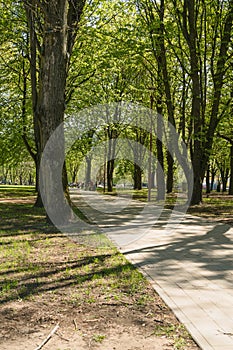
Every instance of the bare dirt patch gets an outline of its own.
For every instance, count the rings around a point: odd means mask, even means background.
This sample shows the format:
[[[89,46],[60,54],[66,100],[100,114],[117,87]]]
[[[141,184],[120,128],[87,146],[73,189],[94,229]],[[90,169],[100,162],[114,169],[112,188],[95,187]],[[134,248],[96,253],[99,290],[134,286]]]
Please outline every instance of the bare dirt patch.
[[[9,326],[4,342],[0,345],[2,350],[15,350],[35,349],[43,341],[54,327],[56,322],[59,321],[59,329],[43,348],[52,350],[63,349],[109,349],[167,349],[171,349],[171,342],[167,339],[159,338],[149,333],[151,330],[145,325],[142,330],[142,326],[136,325],[132,319],[127,317],[124,310],[118,311],[116,316],[114,309],[109,308],[101,310],[94,310],[87,312],[83,312],[79,309],[70,308],[70,310],[60,309],[55,312],[48,312],[44,305],[27,303],[23,306],[13,305],[9,308],[4,310],[5,323]],[[6,318],[11,316],[11,321]]]

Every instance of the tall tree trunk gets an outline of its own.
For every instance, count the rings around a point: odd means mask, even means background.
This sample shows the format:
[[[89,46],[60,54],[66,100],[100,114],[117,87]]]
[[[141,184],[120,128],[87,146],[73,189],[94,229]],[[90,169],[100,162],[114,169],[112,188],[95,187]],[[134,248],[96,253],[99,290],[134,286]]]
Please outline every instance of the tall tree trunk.
[[[36,201],[34,205],[36,207],[43,207],[43,203],[41,197],[39,185],[39,173],[41,154],[42,153],[41,146],[41,134],[40,121],[37,109],[38,107],[38,83],[37,78],[38,76],[37,71],[38,67],[37,60],[37,37],[35,25],[36,21],[36,4],[35,0],[32,0],[31,5],[25,4],[25,8],[27,16],[29,30],[30,46],[30,70],[31,78],[32,100],[33,118],[33,122],[35,145],[36,149],[34,154],[34,158],[36,169],[36,185],[37,197]],[[24,132],[24,141],[26,141],[26,137]],[[31,151],[27,146],[29,153]],[[26,142],[26,147],[28,143]]]
[[[160,66],[163,79],[162,80],[164,87],[166,99],[166,104],[168,116],[169,125],[168,126],[168,146],[169,152],[167,149],[167,162],[168,166],[167,175],[167,193],[171,193],[173,191],[174,177],[174,160],[173,155],[174,157],[173,150],[173,133],[171,130],[173,127],[176,131],[176,126],[174,113],[174,109],[171,92],[170,79],[168,71],[167,61],[167,57],[164,38],[165,33],[164,24],[164,18],[165,4],[164,0],[161,0],[160,2],[159,19],[160,17],[159,38],[159,49],[158,62]]]
[[[41,158],[47,142],[55,131],[64,121],[66,81],[73,47],[78,28],[79,21],[85,4],[85,0],[80,1],[60,0],[44,2],[39,2],[35,0],[30,1],[24,1],[27,15],[30,37],[30,58],[33,112],[36,149],[37,155],[36,166],[38,175],[41,162]],[[72,211],[64,212],[66,200],[70,202],[67,186],[67,176],[65,164],[60,164],[64,158],[64,131],[61,127],[59,137],[55,145],[55,149],[51,150],[49,158],[46,161],[42,172],[43,178],[40,182],[38,197],[36,203],[40,202],[41,191],[43,190],[44,198],[46,202],[46,207],[50,209],[52,217],[54,214],[58,220],[60,217],[62,221],[68,221]],[[63,186],[63,192],[60,191],[60,185]]]
[[[30,2],[24,1],[27,15],[30,37],[30,60],[33,110],[34,130],[37,156],[36,165],[38,175],[42,155],[47,142],[58,126],[60,126],[64,120],[65,102],[65,92],[68,69],[81,15],[85,4],[85,0],[79,1],[60,0],[55,1],[41,2],[34,0]],[[67,201],[70,202],[67,186],[67,175],[65,167],[59,163],[64,157],[64,132],[62,128],[53,153],[50,153],[51,157],[47,161],[46,165],[42,172],[43,176],[43,182],[39,184],[39,188],[38,197],[36,203],[40,203],[41,189],[46,199],[46,206],[50,208],[52,212],[57,213],[57,218],[64,218],[63,204]],[[63,186],[63,194],[60,196],[60,181]],[[56,172],[60,172],[59,176],[55,176],[51,179],[51,174],[56,174]],[[69,220],[70,210],[67,214],[67,220]]]
[[[202,157],[202,143],[201,136],[202,130],[201,105],[201,88],[200,84],[199,75],[200,69],[198,60],[197,37],[198,39],[195,16],[196,18],[195,4],[195,0],[185,0],[184,3],[183,15],[184,21],[183,26],[183,30],[187,43],[189,47],[190,59],[191,70],[192,90],[192,99],[191,118],[193,119],[194,127],[194,136],[195,134],[193,153],[193,159],[192,159],[194,175],[194,183],[193,194],[191,200],[191,204],[200,204],[202,201],[202,184],[204,176],[203,172]]]
[[[43,152],[47,142],[55,130],[63,123],[65,106],[65,94],[67,61],[64,50],[65,40],[63,30],[53,30],[51,34],[51,28],[55,28],[60,25],[61,29],[65,24],[62,17],[66,10],[66,2],[63,0],[61,9],[56,9],[52,6],[48,6],[47,12],[48,18],[45,24],[45,30],[43,46],[43,51],[41,57],[41,67],[40,71],[42,84],[39,91],[37,109],[36,113],[40,122],[41,146],[40,152]],[[59,178],[57,178],[58,183],[53,179],[40,183],[40,190],[43,190],[44,195],[46,198],[46,203],[47,207],[52,208],[54,213],[63,217],[63,212],[59,212],[64,209],[62,204],[65,199],[60,195],[59,189]],[[50,174],[57,168],[57,171],[61,171],[57,163],[59,159],[64,159],[64,133],[62,132],[56,146],[56,150],[48,160],[46,177],[49,179]],[[54,16],[55,12],[60,10],[59,16]]]
[[[228,59],[228,55],[227,54],[231,37],[233,18],[233,0],[230,0],[228,4],[228,10],[225,17],[225,22],[223,26],[223,33],[221,37],[221,41],[220,46],[219,53],[217,57],[216,70],[212,67],[213,80],[214,90],[212,106],[210,116],[210,120],[208,128],[206,132],[204,141],[201,149],[197,149],[196,155],[194,163],[201,168],[196,173],[203,179],[209,159],[211,152],[213,142],[214,134],[220,120],[218,115],[220,102],[221,100],[222,88],[224,80],[225,70],[225,66]],[[192,200],[192,204],[196,204],[198,203]],[[195,193],[195,186],[194,191]]]

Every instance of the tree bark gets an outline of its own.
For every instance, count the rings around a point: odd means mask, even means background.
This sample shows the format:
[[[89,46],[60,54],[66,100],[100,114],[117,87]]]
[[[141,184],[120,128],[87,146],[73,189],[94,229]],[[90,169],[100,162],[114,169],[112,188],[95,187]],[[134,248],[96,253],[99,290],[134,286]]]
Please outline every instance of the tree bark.
[[[115,164],[116,148],[116,144],[118,135],[118,131],[116,127],[108,126],[107,132],[108,130],[108,134],[109,140],[108,138],[107,165],[107,170],[106,168],[107,176],[107,190],[108,192],[112,192],[113,190],[113,176]]]
[[[157,165],[156,172],[157,192],[157,200],[164,200],[165,198],[165,185],[164,164],[163,145],[162,141],[163,135],[163,128],[161,114],[161,106],[159,102],[157,108],[158,113],[157,120],[157,137],[156,141],[157,149]]]
[[[31,78],[34,130],[36,149],[36,157],[37,181],[43,152],[47,142],[57,127],[61,125],[64,120],[65,102],[65,92],[68,69],[70,62],[70,58],[77,33],[81,15],[85,4],[85,0],[81,1],[73,0],[65,0],[42,2],[33,0],[30,2],[24,0],[27,17],[30,36],[30,56]],[[61,132],[56,149],[52,155],[56,158],[50,157],[43,175],[48,178],[39,186],[38,197],[35,205],[41,204],[41,186],[43,186],[43,191],[46,196],[47,205],[59,214],[62,209],[64,201],[70,201],[67,189],[67,177],[65,165],[61,167],[57,160],[64,159],[64,132]],[[56,180],[49,177],[55,173],[55,168],[62,173]],[[63,196],[58,195],[59,184],[55,181],[62,182],[63,186]],[[63,212],[60,217],[64,217]]]
[[[90,187],[91,177],[91,168],[92,162],[92,158],[90,155],[85,157],[86,163],[86,167],[85,182],[85,188],[88,189],[89,185]]]
[[[193,119],[194,127],[194,134],[193,159],[194,183],[193,194],[191,200],[191,205],[198,204],[202,203],[202,184],[204,176],[203,172],[202,155],[202,144],[201,137],[202,129],[201,106],[201,89],[199,77],[200,68],[199,67],[197,47],[197,31],[195,17],[196,17],[195,8],[195,0],[185,0],[184,2],[183,17],[184,21],[183,26],[183,30],[187,43],[189,47],[190,59],[191,70],[192,90],[192,99],[191,118]]]
[[[174,161],[173,157],[169,151],[167,151],[167,163],[168,167],[167,174],[167,179],[166,190],[169,195],[170,192],[171,194],[173,190],[174,178]]]
[[[206,173],[206,194],[209,194],[211,191],[210,176],[210,165],[208,165]]]
[[[230,159],[230,182],[229,191],[229,195],[233,195],[233,143],[231,144]]]
[[[134,163],[134,173],[133,177],[134,183],[134,189],[137,190],[141,190],[142,188],[142,177],[143,171],[140,166],[136,163]]]
[[[107,162],[107,190],[108,192],[112,192],[113,190],[113,180],[114,164],[115,164],[114,159],[112,159]]]

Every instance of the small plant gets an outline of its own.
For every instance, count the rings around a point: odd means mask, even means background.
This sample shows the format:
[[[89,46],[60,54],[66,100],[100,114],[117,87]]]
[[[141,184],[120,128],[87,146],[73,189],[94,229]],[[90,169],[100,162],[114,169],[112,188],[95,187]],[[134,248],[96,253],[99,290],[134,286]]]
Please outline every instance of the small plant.
[[[103,341],[106,337],[107,336],[99,334],[95,334],[92,336],[92,340],[99,343],[102,343]]]
[[[6,293],[11,291],[17,288],[18,284],[18,282],[16,281],[5,281],[5,282],[1,288],[1,293]]]
[[[182,350],[187,348],[187,339],[191,339],[185,327],[182,325],[166,324],[168,325],[163,325],[159,326],[159,324],[155,329],[154,334],[157,336],[165,336],[173,341],[174,345],[173,345],[175,350]]]
[[[88,298],[86,301],[89,305],[90,304],[97,302],[95,301],[97,300],[93,297]]]

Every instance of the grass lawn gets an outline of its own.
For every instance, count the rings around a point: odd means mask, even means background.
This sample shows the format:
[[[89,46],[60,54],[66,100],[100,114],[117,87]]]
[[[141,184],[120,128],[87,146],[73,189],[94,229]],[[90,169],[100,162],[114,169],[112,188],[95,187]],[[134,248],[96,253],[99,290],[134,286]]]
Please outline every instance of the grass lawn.
[[[155,344],[162,341],[166,349],[198,349],[183,326],[154,291],[147,280],[114,248],[93,248],[76,243],[46,223],[44,209],[33,208],[34,192],[33,187],[9,186],[2,185],[0,189],[0,298],[1,305],[0,314],[0,348],[5,350],[26,349],[26,345],[36,344],[40,343],[45,334],[59,322],[62,332],[54,345],[50,344],[43,348],[52,350],[65,349],[105,349],[104,344],[108,343],[109,349],[116,348],[114,341],[120,346],[120,340],[126,332],[129,342],[137,341],[139,348],[146,348],[146,344],[150,339]],[[71,347],[75,344],[74,335],[79,335],[79,340],[83,342],[83,347]],[[114,339],[114,333],[118,332],[119,339]],[[29,202],[18,202],[27,198]]]
[[[36,195],[34,187],[30,186],[23,186],[5,185],[0,185],[0,198],[4,199],[11,198],[19,198],[31,196],[35,196]]]

